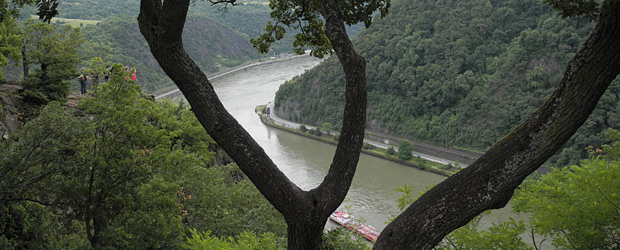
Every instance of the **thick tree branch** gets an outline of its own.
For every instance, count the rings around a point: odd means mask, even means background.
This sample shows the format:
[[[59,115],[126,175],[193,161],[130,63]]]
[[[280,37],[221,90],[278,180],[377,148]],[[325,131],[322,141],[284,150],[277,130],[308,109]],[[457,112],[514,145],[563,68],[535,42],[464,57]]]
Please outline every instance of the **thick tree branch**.
[[[224,4],[224,6],[227,6],[229,4],[233,6],[237,5],[236,0],[208,0],[211,4],[212,5]]]
[[[337,55],[344,70],[346,82],[344,115],[339,142],[328,173],[321,185],[313,191],[321,195],[321,205],[325,207],[325,212],[327,216],[337,208],[343,201],[350,187],[356,168],[363,143],[366,118],[366,106],[367,100],[365,59],[357,54],[346,32],[340,7],[337,0],[322,0],[323,14],[326,20],[325,27],[325,33]]]
[[[263,150],[223,107],[206,76],[186,53],[183,47],[181,36],[190,0],[165,0],[142,0],[138,20],[141,32],[146,39],[154,56],[168,76],[174,81],[191,105],[192,110],[208,133],[234,160],[261,192],[287,220],[289,239],[289,249],[318,249],[321,239],[323,227],[328,217],[342,202],[350,186],[357,164],[363,140],[365,122],[366,98],[365,61],[354,50],[345,30],[337,1],[333,0],[325,1],[326,32],[343,66],[346,76],[346,100],[343,125],[338,146],[328,174],[321,185],[315,189],[308,191],[303,191],[286,177],[275,165]]]
[[[515,188],[563,145],[586,120],[609,85],[620,72],[620,15],[620,1],[605,1],[598,24],[583,47],[570,63],[558,88],[551,97],[536,113],[497,143],[485,154],[469,167],[442,182],[422,196],[385,228],[373,249],[431,249],[448,233],[464,225],[474,217],[486,210],[504,207],[512,196]]]
[[[191,105],[193,111],[202,125],[211,136],[234,160],[261,192],[285,217],[305,213],[300,209],[306,200],[301,189],[289,180],[275,165],[262,149],[225,109],[219,100],[211,84],[205,75],[184,50],[181,37],[190,0],[167,0],[162,4],[161,0],[142,0],[138,20],[141,32],[148,42],[152,53],[168,76],[174,81]]]
[[[183,48],[181,36],[190,0],[167,0],[162,4],[161,0],[142,0],[138,19],[141,32],[146,39],[154,56],[167,74],[177,85],[191,105],[194,112],[205,129],[211,136],[237,163],[241,169],[257,187],[261,192],[284,216],[288,225],[289,249],[318,249],[325,221],[330,214],[343,201],[351,183],[358,161],[364,133],[366,101],[365,64],[363,58],[356,54],[346,34],[337,2],[333,0],[326,1],[327,21],[326,30],[345,69],[347,80],[345,115],[339,143],[329,172],[322,184],[315,189],[307,192],[303,191],[285,176],[251,137],[223,107],[206,76],[190,58]]]

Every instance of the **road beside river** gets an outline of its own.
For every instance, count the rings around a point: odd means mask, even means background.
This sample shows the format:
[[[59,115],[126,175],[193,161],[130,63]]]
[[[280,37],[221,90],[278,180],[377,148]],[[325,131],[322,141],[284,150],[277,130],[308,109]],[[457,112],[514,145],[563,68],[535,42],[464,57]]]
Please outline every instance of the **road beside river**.
[[[270,102],[275,99],[275,93],[281,84],[290,79],[317,65],[321,61],[311,57],[298,57],[286,61],[262,65],[243,69],[231,74],[212,80],[215,90],[226,108],[262,147],[275,163],[292,181],[305,190],[313,189],[322,181],[327,172],[334,154],[335,146],[282,131],[264,125],[256,115],[254,111],[256,106]],[[362,155],[351,187],[344,204],[340,207],[358,218],[362,218],[369,224],[380,230],[384,228],[388,219],[400,212],[395,205],[395,200],[401,195],[393,189],[408,184],[414,186],[413,194],[417,195],[428,187],[442,181],[445,177],[435,174],[367,155]],[[491,216],[481,222],[487,225],[497,220],[497,216]],[[505,209],[499,216],[507,214]]]
[[[298,129],[303,124],[296,123],[282,118],[277,116],[274,111],[273,107],[274,103],[271,102],[265,107],[270,110],[269,113],[269,118],[276,124],[289,128],[294,129]],[[446,165],[450,164],[454,166],[465,167],[469,165],[430,155],[415,151],[411,152],[413,157],[419,157],[429,161]],[[368,139],[364,139],[364,143],[366,143],[382,149],[387,149],[391,147],[398,151],[398,147],[388,144]],[[309,125],[304,125],[307,129],[311,130],[317,127]],[[335,131],[330,131],[330,134],[339,134],[339,132]]]

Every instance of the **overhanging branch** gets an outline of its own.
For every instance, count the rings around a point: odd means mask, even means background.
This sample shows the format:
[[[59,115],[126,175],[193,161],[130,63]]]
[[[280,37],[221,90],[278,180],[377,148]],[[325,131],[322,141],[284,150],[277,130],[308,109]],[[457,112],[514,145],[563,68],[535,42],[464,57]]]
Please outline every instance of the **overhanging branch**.
[[[557,89],[550,98],[536,113],[497,143],[473,164],[428,191],[386,227],[376,244],[374,249],[431,249],[446,235],[486,210],[504,207],[512,196],[514,190],[526,177],[540,166],[564,144],[586,120],[609,85],[620,72],[620,15],[620,1],[606,1],[599,22],[582,49],[574,57]]]

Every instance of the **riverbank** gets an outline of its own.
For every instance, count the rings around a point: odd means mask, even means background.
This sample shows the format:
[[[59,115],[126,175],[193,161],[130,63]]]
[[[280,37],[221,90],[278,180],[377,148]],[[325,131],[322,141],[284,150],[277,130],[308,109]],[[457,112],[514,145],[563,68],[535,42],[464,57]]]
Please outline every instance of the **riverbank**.
[[[404,160],[400,159],[395,155],[387,154],[387,148],[392,147],[391,145],[397,145],[397,139],[390,137],[367,132],[365,137],[367,141],[361,151],[365,154],[391,161],[400,164],[413,167],[445,176],[449,176],[460,169],[461,164],[457,162],[451,162],[435,158],[429,155],[423,155],[426,159],[434,158],[430,160],[426,160],[419,156],[415,156],[410,160]],[[214,73],[207,77],[212,80],[229,75],[238,71],[263,65],[267,65],[284,61],[292,60],[297,58],[310,56],[308,55],[300,55],[266,61],[248,63]],[[261,114],[261,122],[266,125],[275,128],[301,136],[333,145],[337,145],[337,138],[330,136],[320,136],[314,135],[284,126],[279,125],[274,122],[269,122],[265,116]],[[175,86],[155,92],[151,95],[156,99],[181,95],[181,91]],[[431,145],[421,144],[416,144],[416,148],[435,155],[441,155],[441,151]],[[467,159],[462,157],[459,159]]]
[[[362,148],[362,153],[400,164],[416,168],[444,176],[449,176],[461,169],[450,164],[442,164],[424,159],[420,157],[414,157],[409,160],[404,160],[400,159],[395,155],[388,154],[386,149],[380,148],[367,143],[366,142]],[[280,125],[276,123],[265,114],[266,105],[263,105],[256,107],[255,112],[260,118],[261,122],[267,126],[318,141],[334,145],[337,145],[337,135],[317,135],[309,133],[311,130],[304,131]]]
[[[418,152],[435,156],[459,162],[467,165],[471,164],[481,156],[485,152],[475,152],[469,149],[437,146],[429,143],[417,140],[410,140],[415,146],[415,150]],[[366,138],[377,141],[382,141],[388,144],[393,145],[398,145],[399,140],[404,139],[394,136],[385,134],[370,130],[366,130]]]
[[[287,57],[273,59],[269,59],[263,62],[264,58],[257,61],[252,61],[233,67],[224,69],[218,72],[207,75],[207,78],[211,81],[238,71],[255,67],[263,65],[266,65],[289,60],[295,59],[301,57],[306,57],[311,56],[307,53],[302,55],[291,55]],[[181,93],[177,86],[173,84],[172,86],[158,90],[150,94],[154,96],[155,99],[159,99],[165,97],[173,97],[181,94]]]

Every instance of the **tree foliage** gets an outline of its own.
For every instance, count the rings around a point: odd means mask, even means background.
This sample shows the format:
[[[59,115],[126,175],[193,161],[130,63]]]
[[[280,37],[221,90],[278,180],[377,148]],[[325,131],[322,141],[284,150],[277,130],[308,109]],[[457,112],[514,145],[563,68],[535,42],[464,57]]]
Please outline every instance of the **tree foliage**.
[[[176,104],[171,101],[155,101],[142,93],[139,86],[125,82],[126,73],[118,63],[109,82],[101,84],[98,95],[83,100],[79,105],[88,116],[76,116],[75,111],[53,102],[43,107],[39,115],[30,120],[0,146],[0,208],[7,213],[0,214],[0,248],[59,249],[109,248],[114,249],[176,249],[186,238],[190,229],[201,231],[212,230],[217,237],[227,237],[237,235],[244,231],[272,233],[280,245],[285,229],[281,216],[269,204],[235,166],[223,166],[215,157],[219,149],[205,132],[187,105]]]
[[[578,165],[568,166],[556,168],[550,173],[534,177],[523,183],[512,200],[513,211],[529,218],[527,223],[510,218],[485,230],[479,230],[478,224],[479,218],[471,222],[447,236],[436,249],[534,249],[524,242],[533,242],[538,250],[544,240],[550,239],[554,247],[561,249],[615,249],[618,245],[618,239],[620,224],[618,213],[620,198],[620,189],[616,181],[620,176],[620,167],[618,155],[620,144],[617,130],[610,130],[608,134],[613,143],[596,150],[590,148],[591,159],[584,160]],[[522,239],[526,232],[530,235],[531,239]]]
[[[618,213],[620,206],[620,188],[616,182],[620,176],[620,163],[618,158],[604,159],[598,157],[590,160],[586,160],[579,166],[574,166],[559,168],[548,174],[543,175],[539,180],[533,180],[524,184],[515,197],[514,207],[517,212],[530,214],[530,225],[539,234],[551,238],[554,246],[563,249],[613,249],[618,246],[620,233],[620,220]],[[617,140],[614,145],[620,144]]]
[[[20,30],[15,19],[6,19],[0,23],[0,80],[4,80],[4,75],[1,67],[8,65],[8,60],[6,59],[10,59],[18,63],[21,59],[22,38]]]
[[[88,132],[82,129],[87,123],[83,120],[74,118],[74,114],[69,110],[60,108],[59,103],[53,103],[42,109],[41,116],[27,123],[11,136],[11,140],[2,142],[0,150],[3,157],[0,163],[0,189],[0,205],[3,211],[0,226],[0,247],[5,249],[22,248],[57,248],[71,240],[67,239],[73,231],[82,229],[70,220],[64,220],[53,211],[58,211],[60,205],[59,196],[55,192],[54,186],[49,184],[57,176],[61,176],[70,172],[69,168],[80,158],[74,149],[82,145],[80,138],[88,137]],[[65,225],[63,230],[59,230],[60,225]],[[80,239],[73,242],[79,245]]]
[[[58,0],[0,0],[0,23],[4,22],[8,18],[15,18],[19,17],[20,11],[24,6],[36,6],[37,12],[36,13],[43,22],[50,22],[50,20],[58,14],[57,8],[59,4]]]
[[[591,23],[584,22],[582,18],[561,19],[552,8],[538,1],[431,1],[395,1],[388,17],[376,20],[371,27],[354,39],[355,47],[368,59],[369,96],[368,129],[405,138],[434,142],[439,145],[458,146],[485,150],[533,113],[551,93],[563,75],[563,70],[593,28]],[[276,94],[274,111],[286,119],[312,125],[330,122],[337,128],[342,124],[343,76],[334,59],[328,60],[294,80],[282,85]],[[588,145],[599,146],[607,142],[603,134],[606,127],[620,128],[620,111],[617,92],[620,81],[616,80],[588,121],[566,145],[567,151],[551,160],[563,165],[576,163],[587,154],[583,149]]]
[[[76,65],[81,59],[78,53],[78,49],[84,41],[81,37],[80,29],[64,26],[60,28],[46,23],[36,22],[33,19],[26,22],[23,34],[25,43],[24,46],[24,58],[22,58],[24,64],[39,66],[28,78],[23,84],[25,89],[24,94],[27,101],[39,104],[43,104],[56,100],[61,101],[65,99],[69,91],[69,87],[77,73],[75,69]]]
[[[90,25],[82,29],[84,37],[89,41],[86,45],[89,49],[84,52],[88,57],[101,57],[104,62],[109,65],[109,61],[118,62],[137,68],[139,83],[146,91],[151,92],[170,86],[170,80],[161,69],[153,68],[152,65],[156,63],[154,58],[149,53],[148,48],[143,46],[143,39],[140,35],[136,21],[128,16],[108,18],[95,26]],[[261,56],[254,51],[250,44],[240,35],[233,30],[209,18],[195,16],[185,25],[184,40],[192,54],[204,71],[210,73],[216,72],[226,68],[232,67],[248,61],[257,59]],[[213,40],[208,47],[201,42],[212,36],[217,36],[223,40]],[[85,66],[91,63],[86,61],[81,63]]]
[[[15,18],[19,17],[19,13],[22,7],[23,9],[24,5],[31,5],[35,3],[35,0],[1,0],[0,3],[0,23],[4,22],[6,20],[11,18]]]
[[[397,156],[402,160],[408,160],[412,159],[413,156],[412,155],[414,144],[409,141],[405,139],[401,139],[399,142],[398,151]]]
[[[265,32],[255,39],[249,40],[260,52],[264,53],[268,52],[271,44],[279,40],[283,39],[287,28],[300,31],[294,36],[295,40],[293,43],[295,53],[302,54],[306,48],[311,48],[311,54],[322,59],[326,55],[331,55],[331,44],[327,37],[323,28],[324,22],[321,18],[325,13],[321,4],[317,1],[279,0],[270,1],[269,7],[272,9],[270,16],[275,20],[275,23],[270,21],[266,24]],[[374,0],[370,1],[358,0],[342,0],[337,2],[342,13],[342,19],[345,24],[352,25],[362,22],[367,28],[371,25],[373,18],[373,14],[378,11],[382,17],[387,15],[390,4],[390,0]]]
[[[510,250],[514,249],[533,250],[534,248],[524,242],[522,236],[526,232],[527,228],[526,224],[521,220],[517,221],[512,218],[497,224],[495,223],[487,229],[483,230],[479,230],[478,223],[481,217],[478,217],[463,227],[456,230],[445,238],[435,249],[442,250],[475,250],[479,249],[500,250]]]
[[[545,0],[546,3],[550,5],[554,8],[558,10],[559,14],[564,18],[583,15],[592,20],[595,19],[598,14],[600,6],[599,5],[600,3],[594,0]]]
[[[267,22],[273,21],[269,14],[271,11],[268,0],[260,0],[256,1],[236,1],[235,8],[226,8],[224,12],[216,6],[213,6],[210,1],[194,1],[191,8],[188,13],[189,20],[200,20],[213,23],[224,26],[233,31],[239,36],[247,42],[251,38],[257,37],[261,35]],[[128,21],[135,20],[135,16],[139,11],[139,2],[134,1],[112,0],[105,1],[87,0],[80,0],[80,4],[71,4],[62,1],[58,8],[59,12],[59,17],[75,19],[106,21],[110,17],[118,17]],[[274,42],[271,46],[269,52],[271,54],[290,53],[293,49],[294,35],[298,32],[286,29],[286,32],[290,34],[279,41]],[[348,27],[349,36],[355,36],[364,25],[353,25]],[[207,34],[198,39],[199,40],[216,34]],[[212,39],[212,42],[219,43],[216,39]],[[114,49],[121,49],[120,46]],[[110,51],[112,54],[116,51]]]
[[[244,232],[234,237],[220,237],[220,238],[212,236],[210,231],[200,233],[194,230],[191,230],[192,235],[183,246],[184,249],[201,250],[217,250],[221,249],[240,250],[281,249],[278,248],[276,239],[274,235],[270,233],[266,233],[259,236],[251,232]]]
[[[138,11],[139,6],[138,2],[132,1],[111,0],[105,1],[82,0],[75,2],[59,1],[57,17],[84,20],[96,20],[101,22],[96,25],[86,25],[81,28],[81,32],[87,42],[80,51],[80,55],[83,60],[80,66],[87,67],[91,57],[101,57],[108,66],[112,62],[120,62],[137,68],[141,84],[147,92],[153,92],[163,88],[170,87],[171,81],[161,70],[152,67],[153,59],[144,48],[139,46],[142,42],[135,21],[135,15]],[[257,60],[265,57],[254,50],[248,40],[261,34],[265,24],[270,20],[268,1],[260,1],[240,2],[233,8],[228,8],[225,13],[213,8],[208,1],[195,1],[189,13],[188,24],[188,30],[184,34],[188,49],[205,72],[212,73],[229,67],[233,67],[251,60]],[[275,43],[270,47],[269,56],[276,56],[293,51],[293,43],[295,31],[287,31],[290,35]],[[11,81],[17,81],[21,76],[19,68],[10,66],[6,71],[6,78]],[[358,33],[362,25],[348,26],[348,32],[352,36]],[[56,25],[66,25],[65,21],[57,18],[50,21]],[[29,14],[36,15],[36,10],[22,10],[25,17]],[[201,43],[208,39],[210,47]]]
[[[370,247],[365,239],[349,230],[341,227],[330,230],[324,234],[321,244],[321,250],[366,250],[370,249]]]

